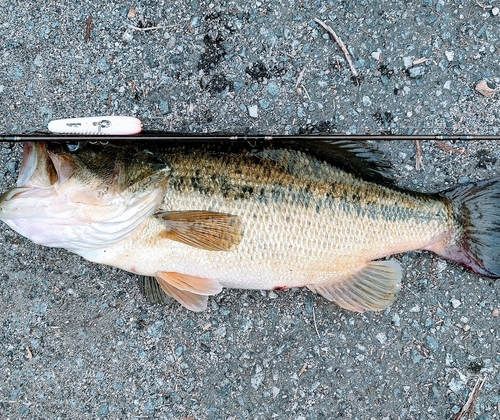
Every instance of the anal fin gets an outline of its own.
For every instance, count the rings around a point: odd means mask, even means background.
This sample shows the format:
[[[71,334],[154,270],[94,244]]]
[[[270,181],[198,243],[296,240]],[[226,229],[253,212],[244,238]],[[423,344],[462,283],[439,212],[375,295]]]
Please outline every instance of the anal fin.
[[[195,312],[201,312],[207,308],[208,296],[218,293],[223,289],[219,282],[204,278],[197,277],[175,272],[157,272],[155,275],[156,280],[164,292],[178,301],[184,307]]]
[[[319,294],[343,308],[355,312],[363,312],[366,310],[376,311],[384,309],[392,303],[399,289],[402,275],[400,264],[392,260],[386,261],[371,261],[347,279],[341,282],[332,282],[332,284],[327,284],[307,285],[309,289]]]

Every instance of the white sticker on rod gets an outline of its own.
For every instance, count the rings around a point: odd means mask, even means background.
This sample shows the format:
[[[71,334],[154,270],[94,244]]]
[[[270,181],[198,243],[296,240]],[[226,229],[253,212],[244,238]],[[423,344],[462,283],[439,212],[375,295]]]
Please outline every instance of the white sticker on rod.
[[[50,121],[48,125],[48,130],[54,133],[69,134],[92,135],[132,135],[140,133],[142,129],[142,124],[140,120],[134,117],[126,116],[102,116],[98,117],[89,117],[62,119]]]

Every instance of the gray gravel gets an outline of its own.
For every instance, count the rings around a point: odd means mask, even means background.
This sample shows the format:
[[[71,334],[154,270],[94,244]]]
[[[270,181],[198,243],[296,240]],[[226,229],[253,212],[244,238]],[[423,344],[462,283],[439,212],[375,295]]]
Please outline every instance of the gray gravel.
[[[148,305],[139,293],[136,277],[112,268],[90,264],[64,251],[36,246],[2,225],[0,232],[0,418],[22,418],[311,419],[450,419],[464,404],[477,381],[485,379],[475,405],[475,419],[500,419],[499,283],[481,277],[429,253],[416,252],[397,256],[404,267],[404,284],[396,302],[382,313],[351,314],[304,290],[273,292],[227,290],[210,300],[208,311],[194,315],[175,304],[165,307]],[[0,2],[0,133],[23,133],[43,129],[49,120],[62,117],[119,114],[138,116],[148,129],[201,133],[220,131],[292,134],[322,131],[353,133],[467,133],[499,134],[499,91],[487,98],[473,90],[479,79],[500,85],[500,26],[499,3],[420,1],[280,1],[94,2],[24,2],[16,0]],[[459,183],[500,174],[500,150],[496,142],[429,142],[421,142],[424,170],[417,170],[414,143],[378,143],[396,169],[399,185],[421,191],[438,191]],[[10,144],[0,144],[0,191],[14,184],[19,164],[19,148]],[[333,27],[348,47],[360,77],[355,81],[339,47],[313,20],[318,17]],[[86,23],[91,14],[90,41],[85,41]],[[158,27],[152,31],[129,27]]]

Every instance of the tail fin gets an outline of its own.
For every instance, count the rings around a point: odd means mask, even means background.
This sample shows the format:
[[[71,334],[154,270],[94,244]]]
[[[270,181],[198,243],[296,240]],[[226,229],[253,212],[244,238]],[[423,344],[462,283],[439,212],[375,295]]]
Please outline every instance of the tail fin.
[[[460,186],[439,194],[450,201],[456,228],[453,238],[446,248],[441,249],[437,252],[444,257],[458,262],[483,275],[491,277],[500,277],[500,176],[489,180],[480,181]]]

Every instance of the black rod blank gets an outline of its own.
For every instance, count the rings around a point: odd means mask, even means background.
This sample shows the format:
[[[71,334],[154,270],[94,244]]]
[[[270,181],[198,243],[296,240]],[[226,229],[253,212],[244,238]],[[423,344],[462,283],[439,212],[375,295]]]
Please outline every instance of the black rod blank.
[[[269,141],[274,140],[278,141],[295,140],[333,140],[338,139],[361,140],[478,140],[500,140],[500,135],[464,134],[433,134],[429,135],[423,134],[404,135],[380,134],[343,134],[339,133],[329,134],[268,135],[256,134],[222,134],[218,133],[200,134],[189,134],[162,132],[144,132],[137,135],[71,135],[36,133],[16,135],[0,135],[0,142],[23,142],[27,141],[44,142],[66,142],[70,143],[85,142],[132,142],[153,141],[158,142],[181,141],[189,142],[204,141]]]

